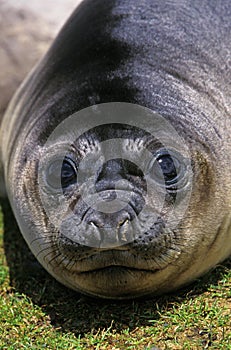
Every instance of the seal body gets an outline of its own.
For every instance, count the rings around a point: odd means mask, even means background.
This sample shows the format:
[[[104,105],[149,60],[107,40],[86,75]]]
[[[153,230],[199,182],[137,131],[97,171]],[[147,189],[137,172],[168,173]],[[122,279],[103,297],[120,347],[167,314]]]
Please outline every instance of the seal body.
[[[230,80],[231,34],[229,1],[160,2],[151,0],[85,0],[75,11],[62,30],[44,58],[17,92],[5,114],[1,128],[1,160],[6,190],[20,228],[29,246],[43,266],[60,282],[83,293],[108,298],[128,298],[171,291],[193,280],[230,255],[231,251],[231,154]],[[137,121],[139,106],[155,111],[149,131],[142,120],[134,125],[121,117],[122,110],[120,103],[130,107]],[[62,133],[50,138],[55,129],[75,113],[89,108],[91,113],[86,112],[79,121],[79,128],[72,122],[77,136],[69,143],[70,134],[64,126]],[[118,138],[123,153],[115,151],[116,144],[103,148],[102,143]],[[100,112],[109,121],[87,128]],[[160,122],[155,125],[158,113],[171,127],[168,131]],[[172,127],[185,144],[180,148],[178,139],[174,141]],[[146,149],[154,158],[146,164],[143,155]],[[117,198],[118,210],[109,210],[110,203]],[[120,116],[119,123],[110,118],[110,112]],[[147,184],[155,184],[151,195]],[[60,207],[62,195],[68,203]],[[84,174],[82,183],[78,178],[79,171]],[[113,109],[104,110],[111,102]],[[109,159],[105,155],[109,149],[111,153]],[[82,198],[86,190],[86,199]]]

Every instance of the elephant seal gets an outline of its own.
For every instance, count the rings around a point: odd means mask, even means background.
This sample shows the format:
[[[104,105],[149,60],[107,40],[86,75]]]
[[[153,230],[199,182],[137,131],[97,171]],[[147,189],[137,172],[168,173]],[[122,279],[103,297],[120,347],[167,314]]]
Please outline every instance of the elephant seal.
[[[190,282],[230,255],[231,251],[231,155],[230,80],[231,30],[229,1],[190,1],[86,0],[76,9],[59,34],[47,54],[17,92],[4,117],[1,127],[1,167],[7,193],[20,228],[30,248],[44,267],[59,281],[69,287],[92,296],[122,299],[170,292]]]

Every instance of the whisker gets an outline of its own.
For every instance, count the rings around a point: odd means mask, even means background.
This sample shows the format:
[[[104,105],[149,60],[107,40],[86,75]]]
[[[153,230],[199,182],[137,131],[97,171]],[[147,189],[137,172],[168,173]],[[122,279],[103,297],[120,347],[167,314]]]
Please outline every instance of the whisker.
[[[45,248],[39,251],[39,252],[36,256],[37,259],[39,256],[40,255],[46,251],[48,250],[52,250],[50,249],[55,247],[48,247],[46,248]],[[56,252],[54,251],[56,251],[54,248],[53,250],[49,252],[49,253],[44,256],[45,259],[49,254]]]
[[[54,257],[53,255],[53,258],[48,261],[48,264],[51,265],[53,265],[51,263],[55,260],[59,258],[61,255],[62,257],[62,253],[61,252],[57,253]],[[48,253],[45,258],[51,254],[51,253],[55,253],[53,252],[55,251]],[[58,263],[57,266],[59,266]]]

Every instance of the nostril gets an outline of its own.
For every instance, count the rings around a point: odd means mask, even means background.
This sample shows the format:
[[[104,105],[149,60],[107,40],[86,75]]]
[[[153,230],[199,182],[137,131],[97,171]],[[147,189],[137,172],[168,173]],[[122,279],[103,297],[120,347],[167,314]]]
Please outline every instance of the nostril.
[[[116,229],[118,229],[128,224],[131,220],[131,215],[127,212],[123,211],[125,212],[120,212],[112,214],[107,214],[100,212],[96,212],[90,213],[85,217],[84,221],[89,225],[99,228],[103,228],[110,227]]]
[[[88,224],[95,227],[99,227],[98,224],[92,221],[89,221]]]
[[[96,220],[91,220],[87,222],[89,225],[99,228],[102,228],[104,225],[98,221]]]
[[[125,225],[127,225],[130,220],[130,219],[131,218],[127,217],[122,219],[118,222],[118,226],[117,227],[119,228]]]
[[[121,220],[117,228],[118,232],[118,236],[120,243],[124,244],[128,243],[131,239],[132,235],[130,223],[130,218],[125,218],[123,221]]]
[[[118,225],[116,226],[119,227],[124,226],[122,225],[129,223],[127,222],[131,221],[131,216],[127,211],[123,211],[117,218]]]
[[[91,215],[89,215],[89,216],[85,218],[85,222],[89,225],[94,226],[92,227],[103,228],[105,224],[105,223],[103,218],[101,214],[100,216],[100,213],[91,213]]]

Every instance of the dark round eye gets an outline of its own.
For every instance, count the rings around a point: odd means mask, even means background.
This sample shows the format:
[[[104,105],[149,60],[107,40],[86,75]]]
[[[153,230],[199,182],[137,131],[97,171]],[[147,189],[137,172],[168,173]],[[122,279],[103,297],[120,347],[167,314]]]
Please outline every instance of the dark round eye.
[[[69,159],[67,159],[61,160],[57,159],[50,164],[47,170],[46,177],[47,182],[49,186],[55,189],[65,188],[72,184],[76,183],[77,179],[77,174],[75,165],[73,161]]]
[[[75,164],[70,160],[64,160],[62,165],[61,174],[61,181],[62,187],[66,187],[72,184],[76,183],[77,179],[77,174]]]
[[[157,156],[151,168],[151,176],[158,182],[162,184],[164,180],[164,184],[166,187],[170,187],[177,184],[184,174],[184,167],[181,161],[170,153],[165,153]]]

